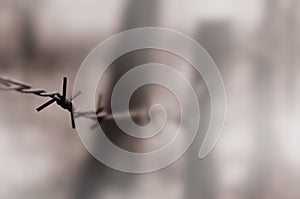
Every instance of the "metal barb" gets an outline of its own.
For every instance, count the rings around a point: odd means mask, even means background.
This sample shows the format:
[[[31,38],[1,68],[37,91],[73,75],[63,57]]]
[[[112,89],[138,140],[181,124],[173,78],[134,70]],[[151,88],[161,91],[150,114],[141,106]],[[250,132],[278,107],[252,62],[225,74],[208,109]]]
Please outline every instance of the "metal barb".
[[[105,120],[112,120],[116,117],[121,118],[127,117],[120,113],[116,114],[118,115],[113,115],[105,111],[103,107],[100,106],[96,111],[86,111],[84,112],[76,111],[73,105],[72,100],[79,96],[82,93],[79,91],[73,96],[68,99],[66,98],[67,90],[67,77],[63,77],[63,84],[62,95],[58,92],[48,92],[43,89],[34,89],[29,85],[12,80],[4,77],[0,77],[0,90],[11,91],[15,91],[24,94],[31,94],[42,97],[49,98],[51,99],[37,108],[35,109],[39,112],[41,111],[55,102],[60,107],[66,110],[70,113],[71,119],[71,124],[73,129],[77,128],[76,127],[75,122],[75,118],[81,117],[89,119],[95,122],[91,127],[91,129],[97,128],[98,122]],[[133,117],[141,116],[141,111],[136,111],[132,113]],[[102,96],[100,94],[99,103],[102,104]]]
[[[73,105],[72,100],[79,96],[81,93],[80,91],[78,92],[73,96],[69,99],[66,98],[67,88],[67,77],[63,77],[63,90],[61,95],[59,92],[48,92],[43,89],[34,89],[29,85],[15,81],[16,80],[7,79],[9,78],[0,77],[0,90],[10,91],[14,91],[25,94],[32,94],[37,96],[50,98],[51,99],[36,109],[39,113],[41,111],[55,102],[58,105],[62,108],[70,112],[72,128],[74,129],[76,128],[75,123],[75,117],[82,117],[90,119],[97,121],[101,121],[104,117],[106,113],[104,115],[103,109],[102,107],[97,110],[98,111],[92,112],[93,111],[87,112],[80,112],[75,110]]]

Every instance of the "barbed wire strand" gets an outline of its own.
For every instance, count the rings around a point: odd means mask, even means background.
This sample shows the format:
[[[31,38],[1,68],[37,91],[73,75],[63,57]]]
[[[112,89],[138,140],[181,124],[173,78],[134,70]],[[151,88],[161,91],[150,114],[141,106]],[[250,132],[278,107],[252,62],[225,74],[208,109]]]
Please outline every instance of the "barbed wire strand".
[[[98,124],[98,122],[103,120],[106,119],[113,119],[113,115],[104,111],[103,107],[101,107],[95,111],[90,111],[82,112],[74,110],[73,103],[72,105],[72,100],[74,99],[82,93],[80,91],[74,95],[74,96],[69,99],[66,99],[66,93],[67,79],[68,78],[64,77],[63,84],[63,95],[58,92],[47,92],[46,90],[42,89],[33,89],[30,85],[23,83],[4,77],[0,77],[0,90],[9,91],[15,91],[24,94],[32,94],[37,96],[46,98],[50,98],[50,100],[41,106],[36,109],[38,112],[42,110],[53,103],[56,102],[60,107],[69,111],[71,115],[72,126],[75,130],[75,123],[74,118],[81,117],[93,120],[95,121],[95,125],[94,125],[90,128],[95,128]],[[135,116],[138,113],[134,113]]]

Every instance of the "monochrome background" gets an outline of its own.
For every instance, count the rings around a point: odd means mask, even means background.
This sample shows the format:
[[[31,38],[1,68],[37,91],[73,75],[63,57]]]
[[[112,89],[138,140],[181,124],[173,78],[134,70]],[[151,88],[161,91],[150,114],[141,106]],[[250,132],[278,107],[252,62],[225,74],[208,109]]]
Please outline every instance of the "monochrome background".
[[[300,87],[300,40],[298,36],[300,32],[300,2],[296,0],[188,0],[184,1],[174,0],[113,0],[107,1],[85,0],[25,0],[0,0],[0,75],[31,84],[35,88],[42,88],[48,91],[61,91],[62,77],[69,76],[69,97],[76,73],[83,60],[96,45],[113,34],[133,28],[149,26],[156,26],[177,30],[193,38],[205,48],[217,64],[224,80],[227,96],[227,118],[221,138],[212,153],[202,161],[196,158],[204,135],[200,135],[182,158],[171,166],[159,171],[142,175],[136,175],[118,172],[103,165],[92,157],[81,143],[76,131],[71,129],[69,114],[57,106],[53,105],[38,114],[34,109],[46,101],[35,96],[3,91],[0,92],[0,198],[21,199],[100,198],[115,199],[120,198],[137,199],[142,198],[203,199],[273,199],[278,198],[298,199],[300,195],[300,121],[299,91]],[[172,66],[188,76],[202,93],[200,105],[202,118],[201,127],[205,130],[209,116],[209,94],[201,77],[194,76],[192,67],[178,56],[155,50],[134,51],[121,57],[113,63],[106,75],[99,83],[99,106],[103,106],[105,110],[110,111],[110,96],[114,84],[126,71],[137,65],[150,62],[155,62]],[[161,102],[169,111],[169,121],[176,124],[178,112],[176,99],[161,87],[153,86],[138,90],[132,98],[131,109],[146,110],[154,102]],[[142,152],[152,150],[163,145],[170,137],[164,136],[157,140],[141,141],[126,137],[116,126],[113,121],[104,121],[102,125],[108,137],[119,146],[129,150]],[[140,125],[147,124],[148,120],[147,116],[133,119]]]

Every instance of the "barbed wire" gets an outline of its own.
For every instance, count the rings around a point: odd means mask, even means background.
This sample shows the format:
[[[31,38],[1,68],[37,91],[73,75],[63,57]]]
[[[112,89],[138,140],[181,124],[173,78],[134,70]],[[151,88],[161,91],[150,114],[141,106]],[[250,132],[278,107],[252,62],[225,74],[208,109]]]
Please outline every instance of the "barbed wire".
[[[36,109],[38,112],[42,110],[50,105],[55,102],[62,108],[70,112],[71,116],[72,128],[76,129],[75,122],[74,118],[81,117],[87,118],[95,121],[95,125],[90,128],[95,128],[97,124],[104,119],[111,119],[113,118],[111,114],[104,111],[103,107],[101,107],[96,111],[92,111],[82,112],[74,110],[73,105],[71,101],[81,94],[80,91],[73,96],[69,99],[66,98],[67,82],[67,77],[63,77],[63,90],[61,95],[59,92],[48,92],[43,89],[33,89],[30,85],[23,83],[4,77],[0,77],[0,90],[7,91],[15,91],[24,94],[32,94],[37,96],[46,98],[50,98],[50,100],[42,105]]]

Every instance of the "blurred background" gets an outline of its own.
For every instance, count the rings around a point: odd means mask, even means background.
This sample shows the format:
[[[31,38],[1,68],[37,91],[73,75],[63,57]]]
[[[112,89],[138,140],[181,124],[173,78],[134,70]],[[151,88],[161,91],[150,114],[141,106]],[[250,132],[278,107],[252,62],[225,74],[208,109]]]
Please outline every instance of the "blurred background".
[[[300,40],[298,36],[300,32],[300,2],[296,0],[185,0],[122,0],[99,1],[93,0],[0,0],[0,75],[31,84],[35,88],[43,88],[49,91],[61,91],[62,76],[69,76],[69,97],[76,73],[82,61],[97,44],[115,33],[136,27],[155,26],[173,29],[186,34],[198,41],[209,53],[216,63],[223,77],[226,89],[228,102],[226,123],[221,138],[213,152],[203,160],[198,160],[197,155],[204,135],[199,135],[191,147],[179,161],[164,169],[156,172],[140,175],[136,175],[119,172],[104,166],[90,155],[81,143],[76,131],[71,129],[69,114],[57,106],[51,106],[39,114],[34,109],[47,100],[34,96],[4,91],[0,91],[0,198],[15,199],[49,198],[53,199],[70,198],[138,199],[143,198],[202,199],[274,199],[278,198],[293,199],[300,199],[300,103],[300,66]],[[131,52],[116,61],[99,85],[99,92],[103,97],[102,105],[109,112],[109,103],[111,91],[118,78],[132,67],[139,64],[150,62],[164,63],[178,69],[191,79],[195,79],[192,67],[174,55],[153,50]],[[138,91],[131,104],[132,109],[146,108],[155,101],[161,99],[172,103],[170,118],[176,122],[176,103],[171,95],[163,95],[163,88],[153,87]],[[161,144],[163,140],[146,143],[136,143],[120,133],[113,121],[104,121],[102,124],[111,140],[122,147],[135,151],[145,151],[152,150]],[[192,85],[202,90],[200,107],[204,110],[201,128],[206,129],[209,116],[209,95],[202,79],[198,78]],[[135,118],[137,123],[143,124],[147,123],[147,118]]]

